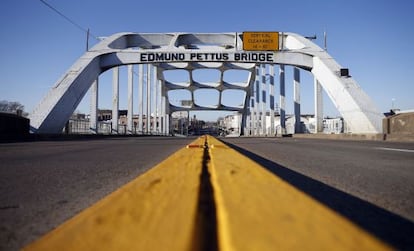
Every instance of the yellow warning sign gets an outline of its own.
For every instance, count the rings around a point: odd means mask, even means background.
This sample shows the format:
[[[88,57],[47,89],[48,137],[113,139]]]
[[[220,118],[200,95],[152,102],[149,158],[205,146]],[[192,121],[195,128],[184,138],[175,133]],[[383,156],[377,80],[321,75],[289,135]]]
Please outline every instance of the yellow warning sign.
[[[250,51],[274,51],[279,50],[279,33],[277,32],[243,32],[243,50]]]

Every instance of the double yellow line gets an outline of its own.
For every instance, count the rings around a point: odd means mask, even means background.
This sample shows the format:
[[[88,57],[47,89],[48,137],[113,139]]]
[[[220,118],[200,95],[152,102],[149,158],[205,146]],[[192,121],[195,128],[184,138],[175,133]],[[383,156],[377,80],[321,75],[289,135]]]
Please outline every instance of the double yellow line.
[[[251,251],[282,250],[387,250],[391,248],[354,224],[269,172],[256,163],[214,138],[209,136],[199,138],[147,172],[103,199],[25,248],[27,250],[197,250]]]

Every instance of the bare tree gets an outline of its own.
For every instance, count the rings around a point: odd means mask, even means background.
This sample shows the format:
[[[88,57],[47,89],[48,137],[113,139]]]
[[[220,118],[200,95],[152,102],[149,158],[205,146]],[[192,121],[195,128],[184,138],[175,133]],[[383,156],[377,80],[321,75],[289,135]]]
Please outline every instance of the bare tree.
[[[24,106],[20,103],[19,102],[2,100],[1,102],[0,100],[0,112],[13,113],[18,113],[23,114],[24,108]]]

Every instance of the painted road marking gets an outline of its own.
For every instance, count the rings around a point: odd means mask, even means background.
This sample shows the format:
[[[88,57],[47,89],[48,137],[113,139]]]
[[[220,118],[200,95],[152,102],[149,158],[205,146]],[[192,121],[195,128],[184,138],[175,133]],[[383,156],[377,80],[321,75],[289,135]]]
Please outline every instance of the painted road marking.
[[[379,147],[374,148],[380,150],[392,151],[403,152],[414,153],[414,150],[408,149],[401,149],[393,148]]]
[[[199,138],[150,170],[68,221],[25,248],[27,250],[187,250],[207,250],[210,240],[218,243],[212,250],[230,251],[257,250],[389,250],[388,246],[351,222],[339,215],[244,156],[211,136]],[[212,210],[215,224],[208,224],[208,218],[201,212]],[[212,204],[206,209],[205,204]],[[208,230],[212,225],[214,231]]]
[[[256,250],[264,251],[269,250],[389,250],[389,247],[346,219],[266,170],[248,158],[235,151],[216,139],[209,137],[209,144],[216,146],[211,149],[211,169],[212,181],[216,203],[219,240],[219,250],[231,251]]]
[[[29,250],[122,250],[199,250],[195,224],[197,215],[200,177],[201,171],[201,162],[203,155],[203,148],[183,148],[158,165],[71,219],[24,249]],[[201,146],[204,142],[204,138],[199,138],[191,144]]]

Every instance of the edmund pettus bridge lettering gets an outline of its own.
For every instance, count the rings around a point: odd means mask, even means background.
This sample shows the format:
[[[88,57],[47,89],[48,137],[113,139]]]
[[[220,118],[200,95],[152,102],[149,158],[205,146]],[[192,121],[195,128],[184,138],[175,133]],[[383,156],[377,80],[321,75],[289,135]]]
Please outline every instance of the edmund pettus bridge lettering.
[[[268,52],[250,52],[220,53],[214,52],[210,53],[206,52],[200,53],[183,53],[179,52],[173,53],[160,53],[152,52],[150,53],[140,53],[139,57],[141,62],[173,62],[194,61],[198,62],[203,61],[217,61],[222,62],[229,61],[252,62],[274,62],[274,53]]]

